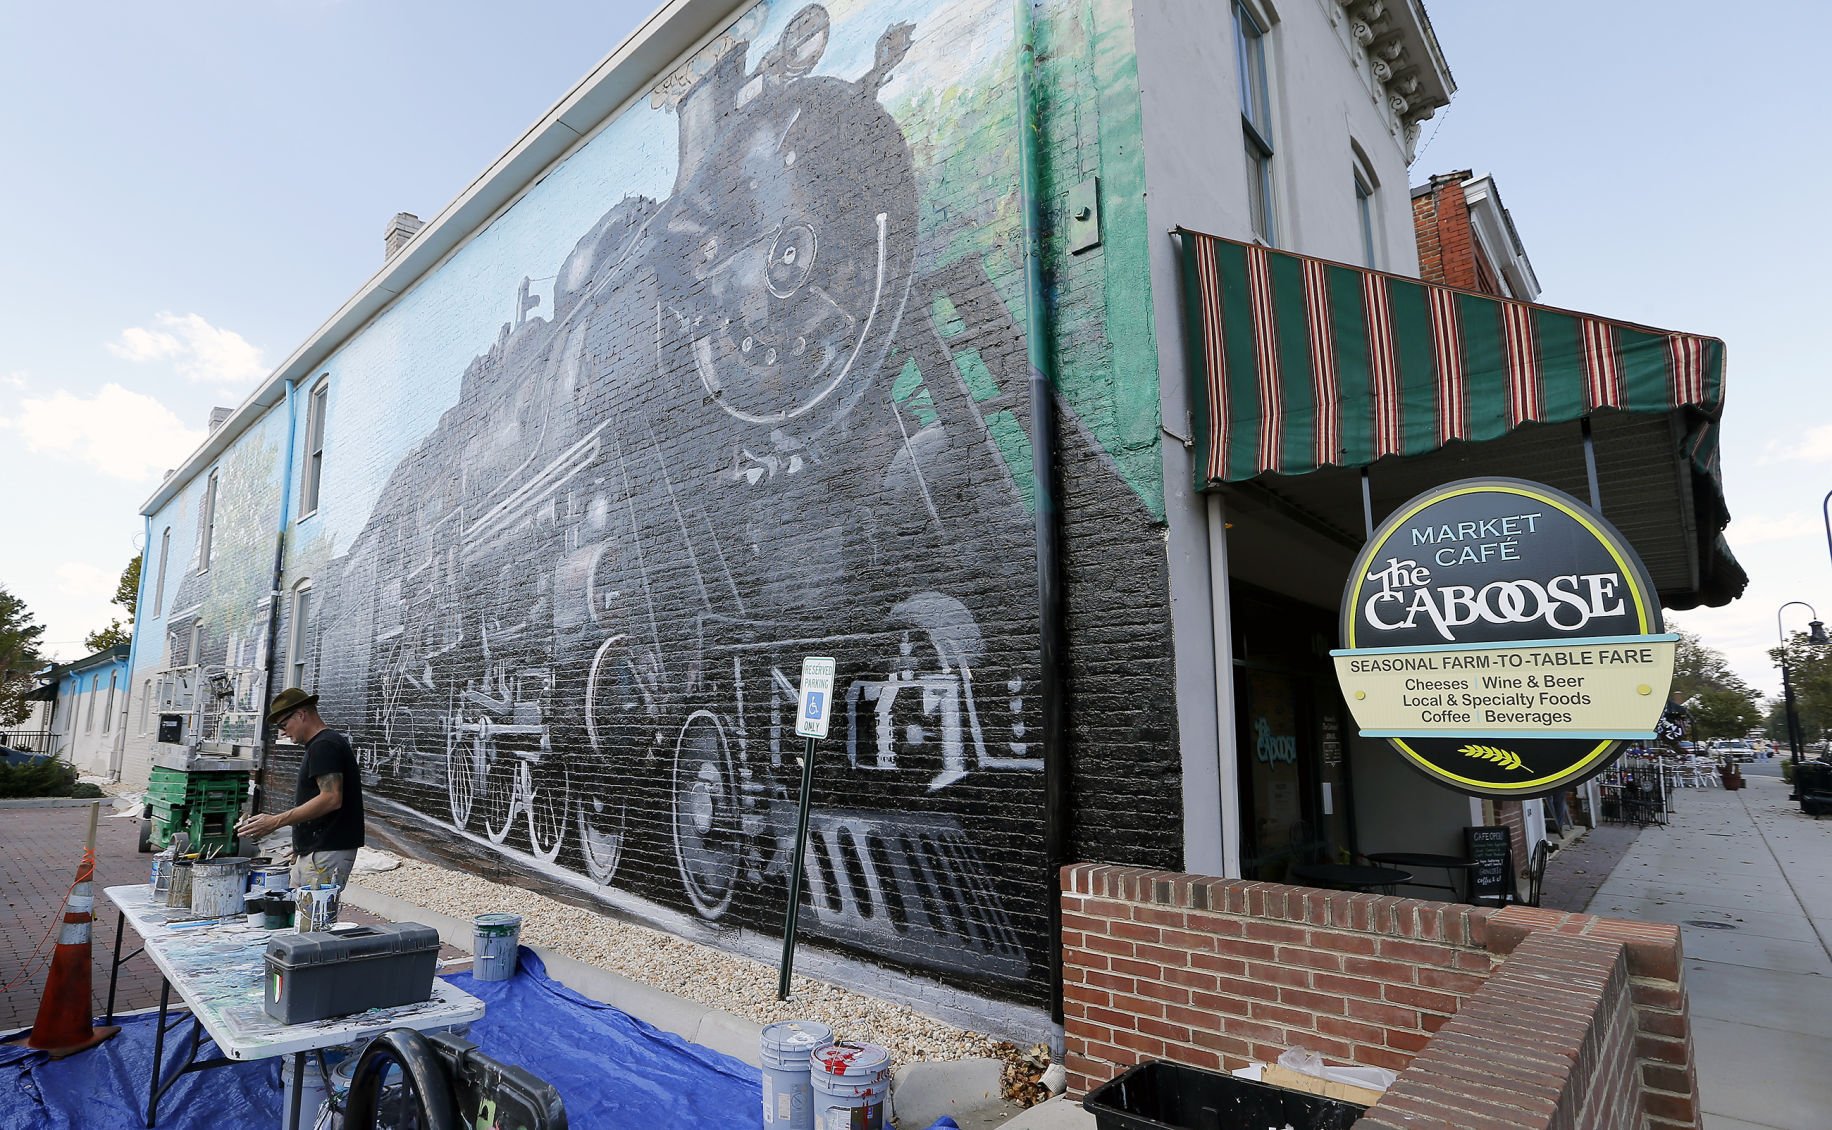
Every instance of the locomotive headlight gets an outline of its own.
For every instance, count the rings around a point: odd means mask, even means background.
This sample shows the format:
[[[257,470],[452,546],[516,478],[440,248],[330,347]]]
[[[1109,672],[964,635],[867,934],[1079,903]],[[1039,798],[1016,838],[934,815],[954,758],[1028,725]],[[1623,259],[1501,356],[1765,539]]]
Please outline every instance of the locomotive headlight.
[[[817,256],[818,240],[814,229],[809,224],[797,222],[783,225],[779,230],[769,255],[767,269],[768,286],[772,295],[781,300],[790,297],[804,285],[810,276]]]

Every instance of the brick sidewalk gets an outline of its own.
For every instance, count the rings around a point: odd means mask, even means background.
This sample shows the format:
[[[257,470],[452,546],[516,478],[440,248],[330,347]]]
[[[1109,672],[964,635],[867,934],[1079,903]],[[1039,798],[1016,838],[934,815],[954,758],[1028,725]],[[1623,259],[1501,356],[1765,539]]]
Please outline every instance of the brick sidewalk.
[[[32,951],[61,918],[64,898],[74,879],[88,822],[87,807],[8,809],[0,813],[0,858],[8,861],[0,886],[0,985],[12,984],[32,963]],[[97,829],[96,922],[93,934],[92,997],[97,1016],[104,1010],[117,917],[101,892],[102,887],[146,881],[151,861],[137,851],[139,820],[110,818],[105,807]],[[0,993],[0,1034],[31,1027],[45,986],[47,963],[9,992]],[[117,1012],[157,1006],[160,977],[150,961],[141,956],[122,968],[116,999]],[[130,952],[139,942],[130,929],[123,947]]]

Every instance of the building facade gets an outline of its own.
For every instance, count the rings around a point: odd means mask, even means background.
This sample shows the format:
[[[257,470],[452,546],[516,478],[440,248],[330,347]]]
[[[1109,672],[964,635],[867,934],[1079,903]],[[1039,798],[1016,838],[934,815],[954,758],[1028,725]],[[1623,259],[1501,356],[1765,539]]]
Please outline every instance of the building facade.
[[[128,683],[130,644],[121,644],[51,668],[43,674],[44,683],[31,694],[37,699],[32,716],[14,730],[14,737],[0,743],[48,754],[71,763],[84,776],[113,776],[118,768],[118,756],[130,702]]]
[[[804,655],[837,659],[833,731],[817,750],[802,967],[1015,1035],[1042,1032],[1057,1003],[1056,870],[1074,859],[1270,878],[1299,855],[1356,851],[1367,826],[1458,831],[1473,811],[1352,738],[1316,669],[1351,552],[1272,489],[1203,471],[1212,397],[1183,285],[1193,230],[1409,276],[1419,270],[1406,168],[1420,123],[1451,96],[1451,77],[1417,3],[1186,4],[1163,0],[754,3],[676,0],[611,56],[459,198],[422,228],[151,497],[132,686],[153,705],[126,741],[127,776],[145,775],[161,710],[197,710],[209,740],[259,742],[259,703],[283,685],[307,687],[360,751],[375,816],[421,847],[765,960],[776,948],[796,819],[795,685]],[[264,789],[289,797],[297,751],[269,747]]]

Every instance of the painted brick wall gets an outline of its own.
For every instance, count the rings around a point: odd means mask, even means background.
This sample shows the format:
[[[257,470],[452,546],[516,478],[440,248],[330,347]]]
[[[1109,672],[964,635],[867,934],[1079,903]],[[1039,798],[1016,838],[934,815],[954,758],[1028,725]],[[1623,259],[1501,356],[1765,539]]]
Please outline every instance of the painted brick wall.
[[[1390,1113],[1421,1117],[1412,1102],[1460,1110],[1458,1125],[1509,1127],[1646,1127],[1650,1130],[1695,1130],[1700,1120],[1678,927],[1511,906],[1501,910],[1080,863],[1062,870],[1067,1060],[1071,1093],[1080,1094],[1147,1058],[1224,1070],[1273,1059],[1294,1044],[1317,1050],[1331,1061],[1384,1067],[1401,1072]],[[1495,1049],[1522,1049],[1523,1063],[1485,1070],[1470,1067],[1472,1040]],[[1468,1104],[1500,1098],[1506,1101],[1478,1117]]]

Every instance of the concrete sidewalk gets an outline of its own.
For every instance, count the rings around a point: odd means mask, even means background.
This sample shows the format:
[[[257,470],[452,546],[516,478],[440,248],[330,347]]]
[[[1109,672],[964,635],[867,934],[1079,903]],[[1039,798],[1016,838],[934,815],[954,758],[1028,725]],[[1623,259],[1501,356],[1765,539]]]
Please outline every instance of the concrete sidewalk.
[[[1743,791],[1681,790],[1670,826],[1646,828],[1585,909],[1594,914],[1680,924],[1700,1089],[1707,1130],[1793,1130],[1832,1123],[1832,947],[1832,820],[1815,821],[1786,800],[1789,787],[1777,777],[1750,776]]]

